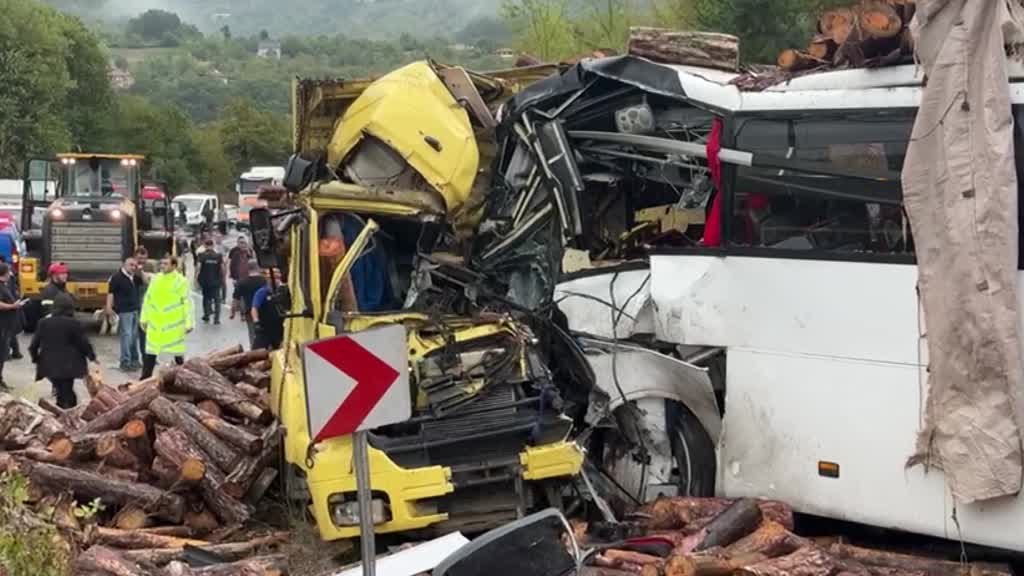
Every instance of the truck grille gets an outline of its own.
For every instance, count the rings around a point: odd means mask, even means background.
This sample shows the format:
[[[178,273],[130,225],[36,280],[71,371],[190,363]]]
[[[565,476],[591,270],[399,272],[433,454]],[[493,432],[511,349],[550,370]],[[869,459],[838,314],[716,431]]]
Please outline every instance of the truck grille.
[[[74,278],[78,280],[103,280],[119,269],[122,261],[123,245],[122,224],[117,222],[78,222],[52,221],[51,226],[51,262],[63,262],[68,265]]]

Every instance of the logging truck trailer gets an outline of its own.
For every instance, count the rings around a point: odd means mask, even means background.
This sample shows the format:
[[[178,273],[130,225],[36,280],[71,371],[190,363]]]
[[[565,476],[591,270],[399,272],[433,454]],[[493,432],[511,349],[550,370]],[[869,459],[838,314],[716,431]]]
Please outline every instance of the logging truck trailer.
[[[51,263],[65,263],[70,269],[68,288],[80,310],[97,310],[105,305],[108,279],[137,248],[144,245],[152,257],[159,258],[173,251],[173,229],[166,198],[143,200],[141,174],[144,156],[129,154],[59,153],[55,159],[33,159],[28,162],[22,198],[22,222],[28,255],[20,260],[18,272],[22,295],[31,298],[38,297],[48,280],[47,271]]]

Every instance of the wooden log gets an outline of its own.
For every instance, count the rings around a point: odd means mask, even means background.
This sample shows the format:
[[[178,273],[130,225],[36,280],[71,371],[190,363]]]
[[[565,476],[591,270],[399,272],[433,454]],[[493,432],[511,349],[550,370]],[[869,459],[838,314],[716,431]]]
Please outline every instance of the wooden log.
[[[134,470],[112,467],[101,461],[99,462],[65,462],[61,465],[77,470],[81,470],[115,480],[128,483],[135,483],[139,481],[139,476],[138,472]]]
[[[131,417],[136,412],[143,409],[159,396],[159,389],[155,386],[149,386],[127,397],[123,403],[99,416],[84,425],[80,430],[84,433],[99,432],[121,428]]]
[[[223,412],[219,404],[211,400],[204,400],[198,403],[198,408],[204,412],[211,415],[218,417],[218,418],[222,416]]]
[[[818,29],[819,35],[831,38],[833,34],[835,22],[838,10],[826,10],[821,13],[818,20]]]
[[[243,381],[235,385],[236,389],[252,400],[264,405],[267,394],[266,390],[262,389],[247,382]]]
[[[277,457],[280,444],[284,430],[280,427],[276,426],[267,430],[262,437],[263,447],[259,453],[244,459],[240,465],[228,475],[224,488],[226,493],[237,499],[243,498],[266,467],[272,465]]]
[[[95,572],[109,576],[148,576],[148,572],[144,570],[135,562],[128,559],[123,555],[105,546],[93,546],[84,553],[78,556],[75,562],[75,574]]]
[[[82,419],[87,422],[123,403],[125,399],[125,394],[112,387],[104,385],[99,387],[95,393],[90,393],[91,398],[82,414]]]
[[[152,448],[152,440],[151,432],[144,419],[131,419],[122,427],[121,436],[127,449],[134,455],[139,464],[140,470],[146,470],[150,468],[154,456]]]
[[[277,532],[262,537],[252,538],[245,542],[218,544],[202,547],[201,550],[233,560],[237,560],[250,556],[255,552],[264,548],[281,544],[288,540],[288,532]],[[173,561],[180,560],[184,557],[185,548],[172,548],[170,549],[156,549],[134,550],[124,552],[124,557],[130,560],[144,563],[151,566],[163,566]]]
[[[211,353],[205,356],[204,359],[207,362],[211,362],[224,357],[233,356],[242,353],[244,350],[241,344],[236,344]]]
[[[241,459],[240,455],[201,424],[181,409],[183,405],[173,403],[165,398],[160,397],[153,400],[150,405],[150,409],[162,423],[170,427],[179,429],[183,432],[210,458],[210,462],[225,471],[234,470]]]
[[[288,564],[287,555],[278,554],[250,558],[233,563],[221,564],[215,564],[210,566],[195,568],[181,562],[172,562],[161,572],[161,576],[236,576],[240,575],[251,576],[276,576],[288,574]]]
[[[837,45],[841,45],[847,41],[856,28],[858,20],[855,10],[848,8],[838,8],[830,11],[831,15],[829,32],[824,31],[821,33],[830,35]]]
[[[269,351],[264,349],[259,350],[255,350],[227,356],[223,356],[209,360],[209,365],[216,370],[221,371],[233,368],[244,367],[254,363],[263,361],[269,359]]]
[[[698,545],[697,550],[705,550],[716,547],[724,547],[751,533],[761,525],[763,516],[757,501],[753,499],[740,499],[727,508],[703,528],[706,535],[702,542]]]
[[[179,526],[166,526],[143,528],[139,531],[144,533],[182,538],[194,538],[196,534],[194,530],[188,526],[184,525]],[[186,519],[187,519],[189,512],[186,512]]]
[[[592,566],[584,566],[577,572],[581,576],[634,576],[635,572],[608,567]],[[656,568],[652,566],[645,566],[643,572],[644,576],[661,576],[664,572],[658,572]],[[649,567],[652,571],[650,572],[646,571]]]
[[[98,390],[104,386],[105,376],[101,365],[97,363],[89,363],[87,370],[87,374],[84,383],[88,392],[91,397],[96,396]]]
[[[211,512],[205,508],[198,511],[190,511],[185,513],[184,524],[197,535],[208,534],[218,529],[220,526],[216,516]]]
[[[133,504],[130,504],[121,508],[111,521],[112,525],[117,528],[123,530],[140,530],[146,528],[150,522],[150,515],[143,509]]]
[[[272,369],[272,362],[269,358],[263,361],[254,363],[255,364],[250,365],[249,370],[261,373],[265,373],[269,374]]]
[[[11,451],[10,454],[19,457],[28,459],[37,462],[55,464],[62,463],[57,457],[47,449],[38,445],[31,445],[19,450]]]
[[[123,530],[112,528],[96,527],[93,533],[96,543],[114,548],[123,549],[170,548],[180,548],[187,545],[196,546],[206,546],[210,543],[202,540],[181,538],[136,530]]]
[[[0,393],[0,442],[5,448],[12,449],[22,448],[32,444],[47,443],[55,437],[67,434],[64,426],[51,414],[37,405],[5,393]]]
[[[711,555],[700,555],[678,554],[673,553],[670,557],[664,560],[661,564],[643,566],[642,576],[730,576],[743,567],[759,563],[769,559],[759,554],[740,556],[730,558]]]
[[[828,549],[832,556],[841,560],[852,561],[865,566],[873,572],[877,569],[888,569],[899,572],[912,573],[922,573],[931,576],[960,576],[966,573],[976,576],[1008,576],[1013,573],[1009,566],[993,564],[972,564],[966,567],[959,562],[955,562],[858,547],[847,544],[837,543]]]
[[[830,61],[833,59],[837,46],[830,36],[822,35],[818,35],[812,40],[807,49],[807,54],[813,58],[822,61]]]
[[[177,374],[181,371],[181,366],[174,366],[172,367],[165,367],[160,369],[157,374],[160,382],[160,386],[162,390],[167,391],[173,388],[176,381]]]
[[[47,519],[59,528],[72,531],[80,531],[82,527],[77,516],[74,513],[74,500],[66,494],[60,494],[58,495],[49,495],[42,498],[36,507],[37,510],[46,515]]]
[[[162,518],[173,523],[181,523],[185,506],[184,498],[144,484],[125,482],[85,471],[40,463],[36,463],[27,467],[26,473],[32,481],[52,490],[70,490],[78,496],[88,499],[98,498],[108,505],[119,506],[138,504]]]
[[[98,441],[96,449],[96,456],[111,466],[119,468],[139,471],[143,467],[138,459],[128,448],[124,440],[119,436],[105,436]]]
[[[904,27],[904,23],[901,16],[893,6],[886,2],[874,1],[862,4],[858,13],[860,29],[866,38],[894,38],[900,35]]]
[[[206,466],[203,461],[189,458],[180,464],[175,464],[160,455],[154,457],[150,472],[158,486],[165,490],[180,491],[199,484],[206,473]]]
[[[51,441],[48,446],[48,450],[55,455],[59,461],[66,461],[70,460],[81,461],[90,459],[95,456],[96,447],[102,438],[110,436],[116,437],[120,432],[100,432],[98,433],[74,433],[70,436],[57,438]]]
[[[640,27],[631,27],[628,48],[629,54],[668,64],[688,65],[706,67],[730,71],[739,71],[739,41],[737,37],[726,34],[691,31],[676,31],[662,28]]]
[[[221,520],[227,523],[244,523],[252,514],[248,507],[237,499],[229,495],[225,489],[226,477],[217,467],[212,465],[206,467],[205,473],[199,483],[200,491],[204,502],[217,516]],[[201,459],[202,452],[200,448],[193,443],[191,438],[178,429],[169,429],[159,435],[155,446],[158,453],[176,464],[186,458]]]
[[[204,362],[193,359],[186,363],[186,369],[180,372],[175,382],[177,387],[203,399],[213,400],[226,409],[256,422],[263,423],[268,423],[273,420],[273,415],[269,410],[258,405],[247,398],[235,389],[234,384]]]
[[[745,556],[755,554],[761,554],[767,557],[772,558],[789,554],[802,547],[810,545],[809,541],[794,534],[788,530],[780,523],[766,519],[755,531],[726,547],[723,552],[730,557]]]
[[[639,511],[646,516],[645,527],[649,530],[675,530],[692,533],[704,527],[731,505],[734,500],[718,498],[667,497],[644,506]],[[786,530],[792,530],[794,525],[793,511],[786,503],[770,500],[757,500],[758,504],[765,518],[781,524]]]
[[[246,502],[254,506],[258,504],[277,478],[279,473],[277,469],[272,467],[266,467],[252,484],[245,497]]]
[[[249,455],[259,454],[263,446],[263,439],[239,427],[229,423],[218,417],[202,410],[192,404],[177,404],[184,412],[201,423],[216,436]]]
[[[63,415],[65,411],[56,405],[53,401],[46,397],[41,397],[37,402],[38,406],[49,413],[58,418]]]
[[[814,57],[808,53],[792,49],[786,49],[781,52],[777,58],[777,65],[782,69],[786,71],[792,72],[811,69],[826,65],[826,62]]]
[[[838,566],[832,556],[819,548],[812,546],[807,546],[788,555],[770,559],[748,566],[736,571],[737,576],[832,576]]]
[[[658,565],[663,563],[663,559],[657,556],[650,555],[626,550],[609,549],[602,552],[602,555],[607,559],[617,563],[624,563],[638,565],[642,566],[647,565]]]
[[[175,485],[181,485],[186,486],[198,484],[206,476],[207,466],[198,450],[192,448],[187,437],[181,430],[172,429],[158,434],[154,444],[154,448],[159,457],[154,459],[153,466],[154,471],[161,480],[161,484],[166,490]]]

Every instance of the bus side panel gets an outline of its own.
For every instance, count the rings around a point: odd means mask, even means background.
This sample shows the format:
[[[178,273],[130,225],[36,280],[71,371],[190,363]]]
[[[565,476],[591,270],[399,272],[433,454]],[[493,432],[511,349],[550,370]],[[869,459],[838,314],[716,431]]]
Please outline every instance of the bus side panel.
[[[652,257],[651,293],[658,313],[655,322],[659,339],[679,344],[724,346],[918,365],[918,304],[916,290],[916,267],[908,265],[731,256],[724,258],[708,256],[661,255]]]
[[[782,499],[802,512],[946,538],[945,484],[941,472],[925,473],[922,467],[906,468],[907,457],[914,451],[921,404],[920,371],[915,366],[739,349],[728,350],[725,423],[719,454],[719,490],[729,497],[752,496]],[[819,471],[819,462],[838,464],[838,478]]]

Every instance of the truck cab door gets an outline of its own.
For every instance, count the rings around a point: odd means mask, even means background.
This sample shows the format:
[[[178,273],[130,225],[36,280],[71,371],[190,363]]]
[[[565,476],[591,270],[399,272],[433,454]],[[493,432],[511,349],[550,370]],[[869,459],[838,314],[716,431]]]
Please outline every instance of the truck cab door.
[[[165,198],[158,198],[150,200],[141,200],[140,210],[139,243],[145,247],[151,258],[158,259],[173,253],[174,243],[174,219],[170,202]]]
[[[60,164],[52,159],[30,159],[26,165],[23,187],[22,210],[20,223],[30,256],[37,256],[42,248],[42,227],[45,214],[50,204],[57,199],[61,184],[60,179]]]

